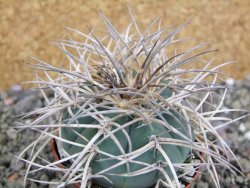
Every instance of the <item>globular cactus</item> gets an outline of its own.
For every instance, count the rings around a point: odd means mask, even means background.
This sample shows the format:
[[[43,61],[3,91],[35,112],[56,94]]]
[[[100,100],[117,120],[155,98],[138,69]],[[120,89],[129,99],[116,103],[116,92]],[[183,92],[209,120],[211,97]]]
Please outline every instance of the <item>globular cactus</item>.
[[[202,51],[205,45],[198,45],[178,53],[176,49],[171,57],[167,55],[172,44],[181,44],[185,39],[176,39],[176,36],[188,22],[176,28],[161,29],[160,24],[160,19],[155,19],[144,32],[141,32],[132,15],[132,21],[128,26],[124,33],[119,33],[105,16],[100,11],[100,14],[108,32],[100,38],[91,31],[89,35],[73,29],[68,28],[70,32],[74,32],[85,38],[85,42],[75,42],[69,34],[67,39],[56,41],[56,45],[65,53],[69,60],[69,66],[64,69],[55,67],[39,60],[40,64],[33,65],[34,68],[43,71],[48,80],[38,77],[36,82],[45,91],[48,87],[55,94],[52,100],[43,92],[48,105],[29,114],[39,114],[38,118],[28,125],[22,126],[23,129],[29,127],[41,133],[40,137],[28,146],[26,150],[33,147],[39,149],[32,152],[25,178],[25,182],[29,175],[43,169],[61,172],[62,176],[60,182],[41,182],[61,187],[69,184],[80,183],[81,187],[90,187],[93,183],[100,186],[120,188],[169,187],[180,187],[185,184],[186,166],[196,166],[192,169],[195,173],[197,165],[207,167],[217,187],[220,185],[214,165],[221,165],[230,169],[235,168],[228,162],[233,153],[215,130],[226,125],[233,120],[218,116],[226,110],[221,109],[227,89],[216,82],[221,79],[219,69],[222,65],[215,66],[211,69],[212,61],[202,60],[202,56],[216,50],[206,50]],[[60,156],[60,161],[50,162],[42,160],[39,165],[35,162],[45,145],[55,138]],[[190,68],[185,70],[184,65],[196,63],[203,65],[203,69]],[[225,123],[215,126],[211,122],[224,120]],[[47,125],[42,122],[50,117],[54,120]],[[50,71],[58,73],[58,78],[52,77],[49,73]],[[215,91],[219,89],[226,91],[221,96]],[[218,145],[208,138],[208,134],[212,135]],[[156,30],[151,31],[158,22],[159,26]],[[57,164],[64,164],[64,168],[59,168]],[[195,164],[194,158],[200,162]],[[38,168],[32,170],[32,166]]]
[[[114,93],[113,96],[107,95],[98,98],[94,95],[90,98],[93,102],[90,104],[83,103],[80,107],[73,110],[72,115],[68,112],[62,124],[76,124],[85,125],[87,128],[60,128],[60,137],[61,137],[76,144],[66,143],[62,143],[63,153],[67,157],[78,153],[82,155],[78,162],[84,157],[86,158],[81,163],[86,167],[87,160],[91,161],[86,168],[91,168],[91,174],[99,174],[103,176],[94,178],[93,181],[103,186],[124,187],[148,187],[154,185],[161,176],[160,170],[165,171],[171,178],[175,173],[172,163],[184,163],[190,154],[190,148],[185,146],[168,144],[169,143],[161,144],[159,138],[165,139],[192,140],[192,131],[188,131],[188,123],[179,110],[161,102],[149,96],[137,96],[137,93],[130,93],[132,88],[128,88],[120,93]],[[152,91],[153,95],[162,97],[162,101],[166,99],[166,96],[162,95],[165,91],[156,89]],[[155,102],[153,110],[153,104],[148,104],[146,97]],[[137,108],[136,112],[130,109],[130,107]],[[136,101],[136,104],[129,104],[132,100]],[[161,166],[162,161],[166,161],[166,164]],[[122,107],[119,103],[123,103]],[[94,93],[94,90],[89,90]],[[101,94],[101,91],[96,92]]]

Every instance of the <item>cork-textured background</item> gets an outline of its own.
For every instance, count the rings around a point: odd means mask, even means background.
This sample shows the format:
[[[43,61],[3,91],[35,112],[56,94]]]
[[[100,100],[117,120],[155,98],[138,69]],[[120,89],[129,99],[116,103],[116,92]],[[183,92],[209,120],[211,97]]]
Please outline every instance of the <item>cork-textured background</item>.
[[[163,14],[164,24],[179,25],[183,23],[189,18],[194,17],[191,24],[186,27],[182,32],[182,36],[193,36],[199,42],[211,42],[215,48],[219,48],[219,53],[216,54],[216,63],[218,64],[232,60],[239,62],[228,67],[223,70],[230,74],[237,79],[241,79],[250,74],[250,0],[184,0],[128,0],[124,1],[118,0],[76,0],[72,1],[68,0],[24,0],[20,1],[16,0],[0,0],[0,90],[8,89],[12,85],[25,81],[34,79],[33,72],[24,64],[31,62],[30,56],[33,56],[55,65],[59,65],[64,61],[63,54],[54,46],[49,43],[63,37],[66,31],[63,26],[68,26],[79,30],[83,32],[87,32],[89,27],[97,27],[102,23],[97,10],[101,9],[117,28],[120,32],[127,26],[129,19],[127,5],[130,6],[137,21],[141,28],[146,28],[152,19]]]

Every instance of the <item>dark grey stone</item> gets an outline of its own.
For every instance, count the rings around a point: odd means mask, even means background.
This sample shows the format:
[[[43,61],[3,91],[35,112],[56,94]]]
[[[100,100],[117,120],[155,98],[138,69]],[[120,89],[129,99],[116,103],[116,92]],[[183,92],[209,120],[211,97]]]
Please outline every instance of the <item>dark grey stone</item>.
[[[16,140],[17,136],[17,131],[16,133],[13,129],[9,128],[11,129],[8,129],[6,133],[9,138],[13,140]]]
[[[209,188],[209,184],[205,182],[198,182],[196,186],[196,188]]]

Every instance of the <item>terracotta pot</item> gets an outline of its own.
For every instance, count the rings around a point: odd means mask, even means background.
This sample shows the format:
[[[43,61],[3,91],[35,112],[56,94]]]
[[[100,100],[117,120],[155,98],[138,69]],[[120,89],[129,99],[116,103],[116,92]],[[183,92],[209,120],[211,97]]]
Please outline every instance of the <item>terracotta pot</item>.
[[[52,152],[53,155],[56,161],[60,160],[60,156],[58,150],[57,145],[55,141],[55,139],[52,139],[50,143],[51,148]],[[194,176],[193,175],[193,179],[192,182],[186,184],[185,187],[186,188],[191,188],[193,184],[197,181],[200,176],[202,170],[202,166],[200,166],[197,170]],[[73,184],[72,187],[73,188],[80,188],[80,183],[75,183],[77,184]],[[62,164],[58,164],[57,166],[61,168],[65,168],[66,167]],[[96,188],[99,188],[99,186],[96,186]]]
[[[55,139],[51,139],[50,144],[53,156],[54,156],[55,160],[56,161],[60,160],[60,156],[58,150],[57,145],[55,141]],[[69,187],[76,188],[80,188],[80,184],[78,183],[74,184],[73,184]],[[57,164],[57,166],[61,168],[65,168],[66,167],[62,164]]]
[[[186,184],[185,188],[191,188],[194,183],[198,180],[201,174],[202,170],[202,166],[199,166],[199,167],[196,172],[194,176],[193,175],[193,179],[192,182],[191,182],[187,184]]]

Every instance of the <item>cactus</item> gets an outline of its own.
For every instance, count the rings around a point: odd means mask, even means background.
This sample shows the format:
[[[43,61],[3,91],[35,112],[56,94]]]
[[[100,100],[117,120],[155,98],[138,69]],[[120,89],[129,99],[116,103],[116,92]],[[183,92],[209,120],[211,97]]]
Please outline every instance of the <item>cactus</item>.
[[[86,146],[93,139],[94,144],[88,147],[96,147],[95,154],[89,165],[93,174],[101,173],[110,180],[108,181],[103,178],[97,178],[93,181],[103,186],[124,187],[148,187],[155,184],[159,175],[157,167],[160,161],[165,161],[164,156],[160,153],[163,151],[172,163],[184,163],[190,153],[190,148],[176,145],[162,145],[162,150],[158,151],[155,146],[158,137],[165,138],[185,140],[185,136],[190,140],[192,136],[187,128],[187,123],[182,114],[175,109],[170,107],[166,110],[160,110],[158,115],[148,107],[146,105],[141,108],[139,114],[135,113],[128,114],[124,113],[116,113],[111,108],[119,111],[124,109],[114,104],[111,99],[111,105],[101,108],[92,108],[92,105],[84,108],[75,110],[75,114],[71,117],[65,119],[66,121],[62,124],[85,124],[98,125],[101,123],[89,115],[85,116],[88,110],[99,113],[103,115],[101,122],[103,125],[102,127],[89,129],[90,128],[61,128],[61,137],[72,142],[84,145]],[[70,156],[81,152],[84,148],[67,143],[63,143],[63,150]],[[83,112],[82,116],[75,121],[70,123],[69,121],[76,117],[77,112]],[[148,109],[147,122],[140,114]],[[171,176],[171,171],[169,167],[164,167],[166,172]],[[168,126],[174,127],[179,133],[175,133]],[[104,100],[96,105],[102,105],[108,100]],[[141,152],[137,153],[140,148],[144,148]],[[150,165],[151,170],[147,171]],[[124,164],[117,166],[121,162]],[[90,151],[86,150],[86,154]],[[178,134],[183,134],[182,137]],[[81,116],[79,113],[77,117]],[[133,161],[126,161],[129,159]],[[143,104],[137,104],[140,106]],[[103,130],[104,125],[105,129]]]
[[[29,163],[24,182],[28,179],[28,175],[44,169],[61,172],[61,180],[57,182],[39,182],[43,183],[54,184],[59,187],[80,182],[81,187],[90,187],[93,183],[105,187],[125,188],[156,187],[182,187],[186,175],[185,166],[206,166],[214,181],[215,186],[219,188],[219,180],[216,172],[215,165],[220,165],[233,171],[238,170],[228,162],[234,155],[216,130],[234,121],[220,116],[225,110],[221,109],[227,88],[217,83],[222,79],[218,69],[228,63],[212,67],[213,62],[202,59],[205,54],[213,53],[217,50],[204,50],[206,44],[198,45],[179,53],[177,48],[172,56],[168,57],[169,49],[174,44],[181,45],[186,39],[178,39],[177,35],[191,20],[176,28],[172,27],[163,30],[160,26],[160,18],[155,19],[144,32],[140,31],[132,14],[130,23],[124,33],[119,33],[102,12],[99,13],[108,31],[105,36],[97,37],[92,30],[89,35],[68,27],[69,33],[74,32],[85,38],[86,42],[75,42],[70,34],[63,40],[54,42],[66,55],[69,60],[69,66],[65,68],[57,68],[40,60],[36,59],[39,63],[32,65],[33,68],[42,71],[47,79],[37,76],[37,80],[32,82],[38,84],[41,89],[48,104],[45,108],[35,110],[27,115],[39,114],[38,118],[28,125],[23,125],[18,128],[30,128],[41,133],[40,137],[26,148],[18,158]],[[61,159],[55,162],[44,160],[35,163],[46,144],[55,138]],[[197,63],[202,65],[203,69],[185,68],[186,65]],[[44,91],[48,88],[54,93],[53,99],[48,98]],[[23,159],[21,155],[31,149],[30,160]],[[225,123],[215,126],[212,122],[224,120]],[[218,144],[208,138],[208,134],[213,135]],[[56,72],[59,76],[55,79],[49,72]],[[53,121],[47,124],[43,121],[52,117]],[[223,95],[219,96],[216,90],[224,90]],[[65,164],[65,168],[56,167],[60,163]],[[199,164],[195,164],[193,158],[199,159]],[[156,24],[158,29],[152,31]],[[34,165],[38,169],[31,169]]]

